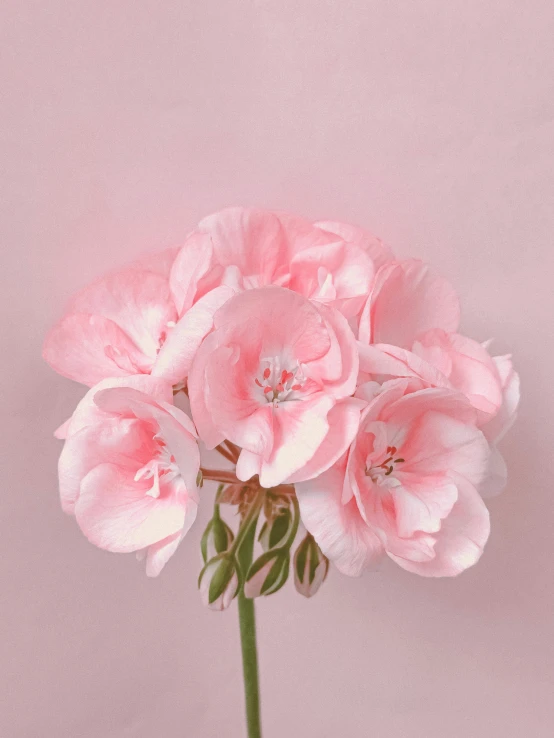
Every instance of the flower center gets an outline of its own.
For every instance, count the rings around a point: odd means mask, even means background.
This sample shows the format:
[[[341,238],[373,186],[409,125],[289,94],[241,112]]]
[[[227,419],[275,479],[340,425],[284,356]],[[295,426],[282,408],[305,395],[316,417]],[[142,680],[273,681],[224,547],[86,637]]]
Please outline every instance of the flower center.
[[[152,479],[152,487],[145,493],[149,496],[157,499],[160,495],[160,482],[169,483],[175,479],[180,477],[180,472],[173,456],[160,436],[157,433],[153,438],[158,448],[154,457],[136,472],[134,479],[138,481],[145,479]]]
[[[283,367],[279,356],[262,359],[261,366],[262,371],[261,376],[255,378],[255,384],[262,390],[265,400],[274,404],[287,400],[299,400],[297,393],[302,390],[305,381],[305,377],[299,364],[292,368]]]
[[[397,451],[396,446],[388,446],[386,451],[387,457],[379,464],[373,463],[368,459],[366,463],[365,475],[370,477],[372,482],[379,486],[397,486],[401,483],[392,475],[395,469],[395,465],[406,461],[402,458],[395,458]]]

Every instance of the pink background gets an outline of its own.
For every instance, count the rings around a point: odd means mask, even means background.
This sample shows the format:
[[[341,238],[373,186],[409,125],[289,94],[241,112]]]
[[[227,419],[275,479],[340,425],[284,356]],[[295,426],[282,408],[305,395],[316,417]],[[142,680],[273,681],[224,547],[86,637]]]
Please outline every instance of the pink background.
[[[525,392],[518,423],[503,445],[512,478],[504,495],[490,503],[494,530],[481,565],[456,580],[425,581],[391,566],[355,581],[333,573],[316,599],[305,601],[290,587],[258,604],[265,736],[412,738],[551,737],[554,733],[554,583],[552,479],[553,241],[554,6],[551,1],[245,0],[116,1],[4,0],[1,6],[2,290],[4,326],[2,349],[2,611],[0,736],[7,738],[241,738],[244,730],[236,608],[222,615],[204,611],[196,591],[199,539],[210,506],[158,581],[148,580],[134,559],[94,550],[58,507],[55,463],[61,446],[51,432],[69,413],[84,390],[54,374],[39,358],[43,336],[71,293],[99,274],[147,250],[177,243],[200,216],[231,203],[290,209],[310,217],[352,220],[382,236],[398,253],[428,259],[460,289],[465,310],[464,329],[480,340],[495,336],[497,352],[513,350]]]

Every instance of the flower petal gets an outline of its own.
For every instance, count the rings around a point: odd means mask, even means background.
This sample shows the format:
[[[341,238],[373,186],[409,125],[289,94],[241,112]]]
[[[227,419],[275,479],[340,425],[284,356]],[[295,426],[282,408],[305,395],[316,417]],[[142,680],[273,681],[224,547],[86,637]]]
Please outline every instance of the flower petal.
[[[160,275],[147,271],[142,272],[131,268],[104,277],[78,293],[70,304],[70,313],[83,313],[108,318],[118,325],[136,345],[144,355],[153,360],[160,345],[160,337],[167,332],[168,323],[174,322],[178,316],[170,293],[167,279]]]
[[[180,531],[184,527],[187,508],[180,496],[173,494],[155,499],[147,494],[144,486],[134,481],[133,476],[120,467],[108,463],[97,466],[86,475],[81,483],[80,493],[75,505],[75,514],[78,524],[89,541],[101,548],[115,552],[129,552],[144,548]]]
[[[111,320],[102,316],[76,313],[65,316],[54,326],[47,336],[43,350],[43,357],[50,366],[61,375],[78,382],[91,386],[108,377],[122,377],[137,373],[147,368],[144,355],[122,329]]]
[[[260,482],[263,487],[270,488],[282,483],[310,461],[329,432],[328,413],[335,403],[332,397],[318,393],[306,401],[282,403],[273,411],[274,447],[268,459],[263,458],[260,474]]]
[[[323,230],[332,234],[336,234],[345,241],[354,244],[366,252],[372,260],[376,269],[380,268],[383,264],[393,259],[393,256],[391,251],[381,240],[370,233],[356,226],[336,221],[321,221],[313,224]]]
[[[344,505],[341,500],[344,474],[344,469],[336,465],[317,478],[295,485],[303,524],[314,537],[323,552],[344,575],[358,576],[367,568],[374,568],[382,558],[384,551],[382,543],[361,517],[355,499]]]
[[[328,469],[345,453],[358,432],[360,421],[360,412],[367,404],[355,398],[346,398],[335,405],[329,412],[327,419],[329,426],[329,431],[311,459],[301,468],[290,476],[287,481],[291,484],[315,478]]]
[[[170,288],[179,316],[185,314],[192,306],[197,296],[199,282],[209,270],[212,258],[212,244],[209,234],[195,231],[187,237],[174,262],[170,274]]]
[[[490,523],[488,510],[475,488],[460,475],[455,475],[455,482],[458,488],[458,499],[447,518],[443,521],[441,529],[436,535],[437,541],[434,548],[435,557],[427,561],[414,561],[389,553],[390,558],[403,568],[419,575],[433,577],[455,576],[473,565],[479,560],[490,532]]]
[[[410,349],[419,334],[434,328],[441,328],[448,332],[455,332],[458,328],[460,312],[458,297],[451,284],[435,273],[423,262],[416,260],[407,260],[384,265],[377,274],[375,285],[360,319],[360,340],[365,343],[387,343]]]
[[[152,369],[152,375],[162,377],[176,385],[186,379],[197,351],[204,337],[212,330],[214,313],[235,293],[233,289],[225,286],[220,286],[211,291],[198,300],[183,316],[171,330],[159,353]]]

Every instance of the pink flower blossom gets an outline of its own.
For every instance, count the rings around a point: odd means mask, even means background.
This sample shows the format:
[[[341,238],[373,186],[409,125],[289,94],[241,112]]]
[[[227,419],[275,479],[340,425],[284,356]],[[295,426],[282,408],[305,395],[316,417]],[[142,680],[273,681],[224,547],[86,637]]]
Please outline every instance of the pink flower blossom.
[[[204,218],[186,240],[173,266],[170,279],[172,293],[181,314],[215,286],[226,285],[238,291],[270,285],[287,287],[314,300],[326,303],[340,309],[348,318],[360,312],[373,281],[375,270],[374,257],[380,263],[388,257],[388,251],[379,241],[357,229],[334,223],[316,225],[290,214],[234,207],[226,209]]]
[[[350,397],[355,389],[358,367],[355,339],[344,317],[336,310],[313,302],[287,289],[271,286],[238,293],[214,314],[214,331],[205,338],[194,359],[189,377],[189,392],[192,413],[201,438],[212,449],[226,438],[242,448],[237,467],[237,475],[242,481],[258,474],[264,487],[315,476],[328,467],[344,452],[355,434],[359,420],[360,400]]]
[[[160,349],[178,316],[170,291],[167,270],[175,252],[171,250],[159,255],[158,271],[154,271],[152,260],[145,260],[100,279],[84,289],[73,298],[64,317],[52,328],[44,344],[43,357],[58,372],[64,376],[92,387],[102,379],[150,373]]]
[[[479,425],[483,425],[498,413],[503,401],[502,382],[496,364],[484,346],[471,339],[456,333],[448,333],[440,329],[432,329],[417,336],[409,350],[389,344],[360,345],[360,366],[364,374],[392,377],[417,377],[429,386],[446,387],[457,389],[465,395],[478,412],[477,416]]]
[[[406,570],[425,576],[453,576],[471,566],[479,559],[489,534],[489,514],[476,488],[485,476],[490,451],[484,435],[475,425],[476,413],[464,396],[451,390],[430,388],[411,391],[417,384],[412,380],[393,380],[381,386],[371,382],[360,388],[358,394],[367,398],[369,403],[363,412],[359,431],[349,451],[331,468],[319,477],[296,485],[303,521],[327,557],[345,574],[358,575],[366,568],[375,566],[385,554]]]
[[[59,460],[60,497],[64,511],[75,516],[78,525],[89,540],[101,548],[115,552],[136,552],[140,559],[146,557],[146,571],[149,576],[157,576],[195,519],[198,501],[197,478],[200,462],[194,425],[188,416],[172,404],[172,386],[165,381],[142,375],[118,379],[103,380],[89,391],[77,407],[66,428],[66,441]]]
[[[432,329],[441,329],[447,332],[454,332],[458,329],[460,314],[459,300],[452,286],[420,260],[411,260],[389,262],[380,268],[360,318],[359,339],[362,344],[386,343],[409,349],[420,334]]]

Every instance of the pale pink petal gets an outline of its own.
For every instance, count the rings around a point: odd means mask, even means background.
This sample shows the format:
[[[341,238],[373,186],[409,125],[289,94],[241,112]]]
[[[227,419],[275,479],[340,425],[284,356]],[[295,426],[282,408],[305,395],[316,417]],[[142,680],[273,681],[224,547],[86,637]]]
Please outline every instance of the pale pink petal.
[[[517,411],[520,399],[520,381],[519,376],[513,367],[510,355],[493,357],[493,360],[497,368],[502,388],[502,393],[503,397],[501,406],[495,417],[483,426],[483,431],[487,438],[493,443],[498,443],[510,428],[516,419]]]
[[[354,393],[358,376],[359,366],[359,357],[355,338],[344,316],[335,309],[322,305],[318,308],[325,321],[330,342],[328,351],[322,357],[311,363],[309,368],[310,376],[316,377],[325,382],[326,390],[339,399]]]
[[[317,478],[295,485],[303,524],[314,537],[322,551],[342,573],[351,576],[358,576],[367,568],[374,568],[382,558],[384,551],[383,545],[375,533],[369,528],[360,515],[355,499],[344,505],[341,500],[344,472],[340,467],[335,466]]]
[[[335,401],[327,395],[314,395],[311,399],[300,402],[282,403],[274,412],[274,445],[272,453],[268,459],[263,458],[260,475],[260,482],[263,487],[273,487],[284,482],[291,476],[310,461],[329,432],[328,414]]]
[[[185,503],[185,522],[181,531],[149,546],[146,553],[146,575],[149,577],[157,577],[167,562],[174,554],[180,543],[195,521],[198,507],[197,502],[189,498]]]
[[[206,396],[206,409],[210,416],[217,419],[217,426],[223,437],[254,453],[269,455],[273,447],[273,406],[269,403],[260,404],[249,389],[247,380],[253,381],[243,371],[243,366],[238,362],[241,350],[220,346],[211,353],[205,372],[205,386],[202,390]],[[190,396],[196,395],[196,385],[190,385]]]
[[[142,420],[153,420],[159,428],[159,432],[174,457],[189,494],[196,494],[196,477],[200,462],[199,452],[195,434],[191,434],[189,430],[191,422],[185,415],[176,409],[171,412],[152,398],[135,389],[122,387],[101,390],[95,394],[94,401],[103,411],[124,416],[131,414]],[[184,426],[178,421],[182,415],[185,419]]]
[[[464,475],[476,485],[483,479],[486,470],[490,453],[490,448],[483,434],[474,426],[440,411],[438,407],[431,404],[429,410],[422,415],[404,443],[401,450],[406,462],[402,464],[401,475],[408,474],[423,477],[454,471]],[[399,422],[399,416],[395,413],[391,415],[391,422]]]
[[[75,515],[79,526],[90,542],[106,550],[117,552],[129,552],[144,548],[182,530],[185,523],[185,509],[179,495],[172,494],[155,499],[146,493],[146,487],[137,483],[133,476],[120,467],[107,463],[97,466],[86,475],[81,483],[80,494],[75,504]]]
[[[490,531],[490,523],[488,510],[474,487],[460,476],[456,475],[454,480],[458,488],[458,499],[451,512],[443,522],[440,530],[436,535],[437,541],[434,548],[434,558],[427,561],[414,561],[389,553],[390,558],[403,568],[419,575],[433,577],[455,576],[473,565],[479,560]]]
[[[242,448],[236,467],[236,474],[239,480],[243,481],[247,481],[256,475],[260,475],[263,460],[262,456]]]
[[[154,359],[164,336],[167,334],[168,325],[176,321],[177,313],[170,293],[167,279],[152,272],[141,272],[131,268],[102,278],[78,293],[70,304],[70,312],[102,316],[111,320],[121,328],[146,357]]]
[[[170,275],[170,289],[179,315],[181,316],[191,308],[197,296],[199,283],[209,270],[212,258],[212,246],[209,234],[197,231],[193,231],[187,238],[179,252],[173,264]]]
[[[276,215],[268,211],[235,207],[231,207],[207,217],[200,221],[198,229],[208,234],[212,242],[215,260],[222,266],[237,266],[242,275],[257,275],[259,279],[259,286],[271,283],[284,257],[286,248],[286,237],[282,224]]]
[[[361,249],[351,244],[340,242],[310,248],[296,254],[291,261],[289,288],[312,299],[329,304],[338,309],[347,317],[353,317],[361,310],[371,286],[374,275],[374,265],[369,256]]]
[[[401,473],[401,485],[392,489],[391,493],[396,506],[396,523],[399,537],[408,538],[420,531],[427,533],[436,533],[440,528],[441,522],[451,511],[457,499],[457,489],[454,483],[447,478],[432,479],[432,483],[422,479],[418,479],[413,475]]]
[[[89,390],[78,404],[70,420],[67,429],[67,435],[74,434],[82,428],[93,424],[104,418],[104,414],[98,407],[94,399],[97,392],[104,389],[115,387],[130,387],[150,396],[157,401],[172,402],[173,396],[172,385],[164,379],[152,377],[148,375],[135,375],[121,378],[112,378],[102,380]]]
[[[392,344],[409,349],[420,333],[439,327],[448,332],[454,332],[458,329],[460,311],[458,298],[451,284],[430,270],[426,264],[417,260],[408,260],[385,265],[378,271],[374,288],[360,320],[360,340],[365,343],[383,343]]]
[[[321,221],[313,224],[323,230],[331,234],[335,234],[345,241],[354,244],[365,251],[369,255],[377,269],[394,257],[391,250],[378,238],[358,227],[345,223],[334,221]]]
[[[208,449],[212,449],[225,440],[225,436],[217,427],[214,419],[208,410],[206,403],[207,394],[206,379],[206,372],[212,360],[214,353],[219,347],[218,337],[211,333],[204,340],[199,350],[196,354],[190,369],[188,379],[188,388],[192,417],[200,438]]]
[[[146,561],[146,575],[149,577],[157,577],[161,572],[167,562],[173,555],[176,551],[183,537],[182,532],[177,532],[167,537],[161,541],[137,552],[137,559]]]
[[[329,431],[310,460],[301,468],[287,479],[288,483],[295,483],[315,478],[328,469],[344,454],[352,442],[358,431],[360,422],[360,414],[366,403],[355,398],[345,398],[334,406],[329,412],[327,419],[329,426]]]
[[[114,419],[106,419],[101,422],[84,427],[73,433],[67,438],[59,458],[58,466],[60,499],[63,512],[73,514],[76,501],[79,495],[81,481],[95,466],[108,461],[122,467],[129,467],[135,473],[140,466],[148,461],[141,452],[146,440],[141,425],[129,419],[119,423]]]
[[[214,328],[231,328],[235,334],[240,334],[251,346],[265,343],[269,352],[288,346],[299,362],[315,361],[325,355],[330,349],[330,338],[319,309],[304,297],[287,289],[273,286],[250,290],[232,297],[214,316]]]
[[[443,353],[442,364],[447,356],[449,365],[447,371],[438,366],[448,377],[450,384],[468,397],[473,406],[480,410],[486,420],[495,414],[502,403],[501,385],[495,364],[485,348],[479,343],[459,334],[448,334],[440,330],[434,330],[421,335],[415,343],[412,350],[429,363],[436,364],[438,351]]]
[[[195,304],[177,323],[171,330],[159,353],[152,369],[152,375],[163,377],[174,384],[178,384],[186,379],[197,351],[202,341],[212,328],[214,314],[235,292],[229,287],[222,286],[214,289],[198,300]]]
[[[57,439],[64,440],[67,436],[69,427],[71,422],[71,418],[69,418],[63,423],[54,431],[54,435]]]
[[[51,367],[61,375],[90,386],[108,377],[122,377],[148,370],[142,353],[122,329],[111,320],[102,316],[76,313],[68,315],[60,320],[47,335],[43,350],[43,357]]]
[[[426,384],[436,387],[451,387],[450,382],[444,374],[425,360],[408,350],[387,344],[380,344],[368,345],[358,342],[360,370],[372,376],[413,377],[420,379]]]

